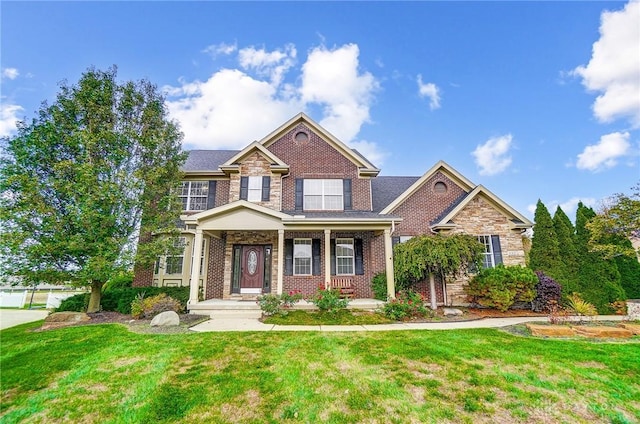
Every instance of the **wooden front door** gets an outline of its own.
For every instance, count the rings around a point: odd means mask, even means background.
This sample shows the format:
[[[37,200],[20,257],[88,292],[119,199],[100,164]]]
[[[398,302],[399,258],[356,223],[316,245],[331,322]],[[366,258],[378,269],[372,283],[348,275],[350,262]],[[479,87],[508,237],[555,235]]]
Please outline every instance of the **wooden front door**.
[[[255,246],[249,245],[244,245],[241,250],[240,293],[253,293],[257,294],[262,293],[264,278],[264,246],[260,245]]]

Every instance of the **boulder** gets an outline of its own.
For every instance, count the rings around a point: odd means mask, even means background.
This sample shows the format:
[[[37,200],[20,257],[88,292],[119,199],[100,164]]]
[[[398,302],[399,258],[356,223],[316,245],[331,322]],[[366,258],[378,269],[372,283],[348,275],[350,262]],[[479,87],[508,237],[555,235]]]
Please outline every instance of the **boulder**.
[[[464,314],[463,313],[460,309],[452,308],[443,308],[443,312],[444,316],[461,316]]]
[[[619,327],[595,326],[575,326],[574,328],[576,333],[582,336],[592,338],[628,338],[633,336],[633,332],[627,329]]]
[[[626,329],[630,331],[635,335],[640,335],[640,324],[626,323],[620,323],[619,326]]]
[[[570,337],[575,335],[575,331],[571,327],[567,326],[555,325],[542,325],[527,323],[526,326],[531,332],[532,336],[540,336],[563,337]]]
[[[46,317],[44,323],[42,327],[43,330],[73,325],[92,320],[86,313],[76,312],[57,312],[51,314]]]
[[[152,320],[150,324],[153,327],[173,326],[177,326],[180,324],[180,320],[179,316],[176,312],[172,311],[167,311],[159,314],[155,316]]]

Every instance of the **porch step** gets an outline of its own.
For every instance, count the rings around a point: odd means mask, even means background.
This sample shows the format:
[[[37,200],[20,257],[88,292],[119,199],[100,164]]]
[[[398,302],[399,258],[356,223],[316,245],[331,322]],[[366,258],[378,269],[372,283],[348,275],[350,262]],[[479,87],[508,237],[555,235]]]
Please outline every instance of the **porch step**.
[[[213,319],[224,319],[243,318],[247,318],[258,319],[262,317],[262,312],[258,307],[258,310],[213,310],[209,311],[209,316]]]
[[[223,300],[211,300],[200,302],[194,305],[188,305],[189,313],[196,314],[209,315],[212,319],[249,318],[259,318],[262,316],[262,312],[257,303],[253,300]]]

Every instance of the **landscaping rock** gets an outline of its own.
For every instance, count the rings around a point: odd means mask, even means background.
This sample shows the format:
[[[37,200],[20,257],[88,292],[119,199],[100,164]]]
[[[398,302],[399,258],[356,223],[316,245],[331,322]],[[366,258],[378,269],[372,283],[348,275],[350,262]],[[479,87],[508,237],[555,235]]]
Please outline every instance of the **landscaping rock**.
[[[443,312],[444,316],[459,316],[463,315],[463,313],[460,309],[452,308],[443,308]]]
[[[576,326],[574,329],[576,333],[582,336],[592,338],[628,338],[633,336],[633,332],[627,329],[618,327],[597,326],[593,327],[580,326]]]
[[[46,317],[44,323],[42,327],[43,330],[54,328],[62,327],[71,325],[75,325],[82,322],[90,321],[91,319],[86,313],[76,312],[58,312],[50,314]]]
[[[619,326],[630,331],[634,334],[636,335],[640,335],[640,324],[621,323]]]
[[[180,320],[179,316],[176,312],[172,311],[167,311],[159,314],[154,317],[151,322],[149,326],[156,327],[173,326],[177,326],[180,324]]]
[[[628,319],[632,321],[639,320],[640,320],[640,299],[631,299],[627,300],[627,309]]]
[[[526,326],[531,332],[532,336],[540,336],[563,337],[569,337],[575,335],[573,328],[567,326],[555,325],[540,325],[527,323]]]

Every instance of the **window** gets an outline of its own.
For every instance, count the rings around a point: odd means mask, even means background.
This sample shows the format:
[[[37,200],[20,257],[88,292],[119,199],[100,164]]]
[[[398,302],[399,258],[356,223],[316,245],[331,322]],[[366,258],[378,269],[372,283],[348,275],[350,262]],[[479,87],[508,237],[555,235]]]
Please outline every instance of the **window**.
[[[413,236],[399,236],[399,243],[403,243],[413,238]]]
[[[164,265],[164,274],[182,274],[183,270],[184,252],[179,255],[167,255],[159,257],[156,262],[154,270],[155,274],[159,274],[163,263]],[[178,237],[174,242],[174,246],[178,248],[184,248],[186,244],[186,240],[185,237]]]
[[[484,245],[483,262],[483,268],[490,268],[502,263],[502,255],[500,243],[499,236],[495,235],[483,235],[478,237],[479,242]]]
[[[262,198],[262,176],[248,176],[248,189],[247,200],[251,202],[260,202]]]
[[[336,255],[336,275],[354,275],[354,261],[355,257],[354,252],[354,240],[351,238],[337,238],[335,243]]]
[[[294,275],[312,275],[312,239],[294,239],[293,248],[293,271]]]
[[[182,199],[182,209],[185,211],[199,211],[206,210],[207,206],[208,188],[208,181],[182,181],[179,197]]]
[[[343,210],[343,179],[304,179],[304,210]]]
[[[437,194],[442,194],[446,193],[448,189],[446,184],[443,182],[436,182],[433,187],[433,191]]]

